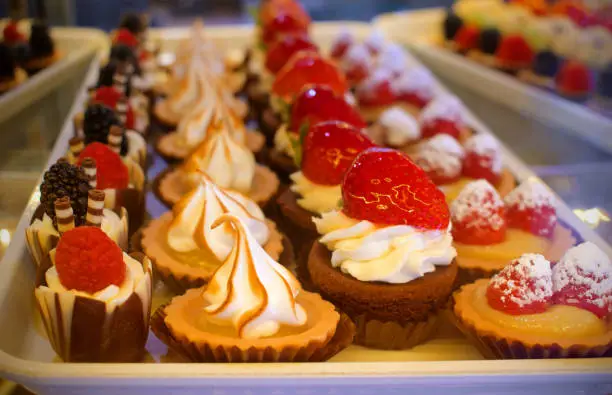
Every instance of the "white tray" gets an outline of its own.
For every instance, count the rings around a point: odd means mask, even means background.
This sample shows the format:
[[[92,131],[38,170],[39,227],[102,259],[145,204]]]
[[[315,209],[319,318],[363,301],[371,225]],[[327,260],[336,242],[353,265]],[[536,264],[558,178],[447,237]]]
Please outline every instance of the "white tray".
[[[510,393],[557,394],[595,388],[600,392],[611,392],[612,359],[521,361],[485,361],[475,349],[450,328],[432,341],[409,351],[378,351],[352,346],[326,363],[250,364],[195,364],[175,363],[95,364],[51,363],[56,356],[37,327],[33,301],[34,270],[24,244],[24,231],[38,202],[38,194],[34,193],[22,217],[12,242],[0,266],[0,375],[24,384],[36,392],[47,394],[159,394],[163,393],[186,394],[295,394],[377,394],[381,392],[401,394],[437,394]],[[225,27],[220,29],[208,28],[209,36],[232,49],[247,45],[253,30],[243,27]],[[586,239],[592,240],[612,256],[612,249],[574,216],[566,205],[561,204],[558,211],[561,218],[572,226]],[[72,130],[70,115],[49,159],[49,165],[65,152]],[[506,164],[520,181],[534,175],[507,149],[505,155]],[[315,25],[315,36],[324,44],[329,43],[331,35],[339,31],[338,24]],[[95,79],[97,65],[93,64],[71,115],[81,109],[87,86]],[[164,355],[166,348],[151,335],[147,347],[153,361]],[[491,132],[469,113],[470,123],[483,134]],[[367,25],[351,24],[351,29],[361,36],[367,34]],[[160,171],[164,163],[157,157],[148,176]],[[149,211],[156,212],[159,205],[149,204]],[[187,35],[186,31],[171,30],[178,35]],[[153,202],[149,195],[148,204]]]
[[[589,141],[608,152],[612,152],[612,119],[592,110],[581,104],[572,102],[524,83],[513,77],[466,59],[462,56],[437,46],[442,36],[442,22],[445,15],[445,8],[436,8],[409,12],[383,14],[374,19],[374,25],[390,39],[408,46],[425,61],[432,71],[484,97],[542,122],[573,134],[578,137]],[[485,12],[488,5],[502,0],[464,0],[459,2],[458,7],[477,7]]]

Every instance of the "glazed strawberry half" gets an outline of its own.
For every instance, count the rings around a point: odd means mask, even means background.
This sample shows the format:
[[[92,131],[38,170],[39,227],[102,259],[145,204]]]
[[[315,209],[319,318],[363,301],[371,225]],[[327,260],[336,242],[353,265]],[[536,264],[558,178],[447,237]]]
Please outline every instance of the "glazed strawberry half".
[[[552,274],[554,295],[553,300],[555,304],[575,306],[592,312],[601,318],[612,315],[612,264],[609,257],[594,244],[589,241],[568,250],[562,258],[553,268]]]
[[[475,134],[468,139],[464,144],[465,152],[465,157],[463,163],[463,175],[470,178],[477,179],[484,179],[493,185],[498,185],[501,176],[502,166],[502,157],[501,148],[498,142],[492,136],[485,134]]]
[[[304,34],[290,34],[282,37],[271,45],[266,53],[265,67],[275,75],[289,60],[297,51],[306,50],[318,51],[317,46]]]
[[[266,1],[262,1],[258,13],[258,23],[262,26],[269,25],[272,20],[279,14],[289,14],[302,26],[308,26],[311,22],[310,17],[299,1],[291,0],[268,0]]]
[[[351,125],[358,129],[364,129],[367,125],[357,110],[346,101],[343,96],[338,96],[328,85],[312,85],[305,87],[292,103],[289,124],[289,130],[296,133],[301,129],[302,125],[306,124],[312,126],[320,122],[332,120],[342,121]]]
[[[556,76],[555,81],[557,88],[562,94],[573,95],[585,95],[593,91],[594,83],[592,74],[586,65],[574,60],[569,60],[564,62]]]
[[[129,183],[129,173],[127,167],[123,162],[120,156],[112,150],[106,145],[98,142],[94,142],[86,146],[80,154],[76,164],[80,165],[85,158],[91,158],[95,160],[96,165],[97,189],[123,189],[128,187]]]
[[[3,30],[3,41],[8,45],[13,45],[27,41],[26,38],[19,30],[17,21],[11,20],[5,26]]]
[[[374,147],[361,152],[354,161],[345,175],[342,185],[343,207],[343,213],[349,217],[359,220],[366,220],[377,224],[394,225],[407,225],[426,230],[444,230],[448,228],[450,219],[449,212],[444,195],[427,176],[424,171],[409,159],[404,153],[391,149]]]
[[[507,314],[514,315],[536,314],[546,311],[551,303],[553,294],[551,263],[539,254],[524,254],[518,259],[512,262],[492,278],[486,292],[488,302],[491,307]]]
[[[507,212],[508,223],[509,227],[520,229],[538,236],[547,237],[552,237],[557,223],[557,220],[555,199],[551,192],[540,182],[533,179],[528,179],[522,183],[505,197]]]
[[[534,52],[525,39],[519,35],[510,35],[502,38],[495,55],[499,63],[503,67],[505,66],[513,68],[527,68],[531,65],[535,55]]]
[[[120,101],[123,100],[125,101],[126,109],[126,118],[125,127],[129,129],[133,129],[135,122],[134,112],[132,107],[127,100],[127,98],[123,95],[116,89],[113,87],[106,87],[104,86],[97,89],[93,97],[93,101],[96,102],[101,103],[110,108],[117,111],[117,107]]]
[[[456,139],[448,135],[438,135],[419,145],[417,152],[412,157],[415,163],[422,168],[436,185],[443,185],[452,183],[460,179],[462,171],[462,163],[465,153],[463,148]]]
[[[458,196],[452,203],[450,208],[453,225],[452,233],[455,241],[466,244],[477,245],[487,245],[499,243],[505,239],[507,223],[504,203],[494,187],[485,180],[478,180],[467,184]]]
[[[303,146],[301,168],[304,176],[314,183],[322,185],[337,185],[341,184],[343,176],[357,155],[364,150],[376,146],[366,135],[352,125],[338,121],[327,121],[312,126],[304,140]]]
[[[392,88],[392,72],[384,68],[380,68],[375,71],[359,85],[356,91],[356,97],[361,107],[369,107],[386,106],[391,105],[396,101],[396,97]]]
[[[465,52],[478,47],[478,42],[480,35],[480,29],[473,25],[463,25],[456,34],[454,39],[458,50]]]
[[[262,25],[262,39],[265,45],[270,45],[285,35],[308,35],[308,25],[304,25],[302,21],[297,16],[285,11],[280,11],[270,19],[266,23]]]
[[[300,93],[305,86],[312,85],[328,85],[336,95],[344,96],[348,89],[348,85],[343,74],[332,61],[326,59],[316,52],[312,51],[299,51],[293,55],[287,64],[277,74],[272,86],[272,93],[287,102],[291,102],[295,96]]]

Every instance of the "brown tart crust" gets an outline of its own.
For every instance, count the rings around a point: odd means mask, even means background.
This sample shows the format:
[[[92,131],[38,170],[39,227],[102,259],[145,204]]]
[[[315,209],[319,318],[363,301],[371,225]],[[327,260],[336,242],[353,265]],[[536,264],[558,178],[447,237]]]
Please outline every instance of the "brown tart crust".
[[[459,255],[456,258],[459,269],[457,280],[457,286],[473,282],[478,279],[491,277],[503,269],[509,262],[505,260],[488,260],[469,257],[463,257]],[[549,250],[543,254],[550,262],[557,262],[565,253],[571,247],[577,243],[571,231],[559,224],[555,227]]]
[[[5,93],[15,88],[20,85],[28,79],[28,75],[26,71],[18,67],[15,71],[15,76],[13,79],[9,80],[0,81],[0,94]]]
[[[289,156],[273,147],[268,150],[268,154],[265,160],[265,162],[279,177],[282,183],[286,184],[290,184],[290,175],[299,170],[293,159]]]
[[[485,357],[491,359],[528,359],[561,358],[612,357],[612,330],[608,330],[606,335],[585,338],[581,343],[575,345],[572,341],[554,340],[548,339],[544,336],[521,334],[520,332],[499,326],[492,322],[483,318],[473,303],[473,299],[478,292],[482,292],[482,287],[486,288],[489,283],[489,279],[480,279],[474,283],[463,286],[460,290],[454,293],[452,301],[455,323],[458,327],[474,344]]]
[[[177,353],[194,362],[319,362],[327,360],[351,344],[354,334],[354,325],[346,315],[337,312],[333,305],[325,301],[317,294],[302,291],[297,298],[297,302],[303,306],[307,313],[308,319],[303,331],[285,336],[254,339],[245,339],[225,334],[215,334],[198,329],[197,321],[204,313],[205,302],[201,295],[205,288],[188,290],[184,295],[176,297],[167,305],[159,308],[152,319],[151,327],[156,336]]]
[[[185,179],[184,175],[179,168],[168,168],[167,170],[160,173],[156,178],[154,182],[154,193],[166,206],[170,208],[175,204],[186,194],[190,192],[191,188]],[[257,164],[254,177],[252,183],[252,189],[245,195],[257,203],[263,208],[277,192],[280,184],[277,176],[267,167]]]
[[[436,267],[436,271],[426,274],[422,277],[404,284],[390,284],[379,282],[362,282],[332,267],[330,262],[331,254],[323,244],[315,242],[312,247],[308,261],[308,269],[313,282],[323,296],[347,314],[357,324],[356,343],[370,347],[385,349],[406,349],[423,342],[429,337],[437,326],[439,311],[444,309],[451,294],[457,271],[457,265],[454,260],[450,265]]]
[[[167,244],[166,237],[169,225],[172,219],[172,212],[167,212],[160,217],[152,221],[142,229],[142,237],[140,241],[140,246],[145,254],[151,258],[158,274],[170,285],[180,285],[182,289],[201,287],[208,282],[216,269],[221,263],[217,258],[202,251],[197,251],[186,253],[174,252]],[[274,260],[278,261],[283,251],[283,235],[277,230],[275,222],[266,220],[270,235],[268,242],[262,247]],[[187,262],[203,262],[208,262],[208,267],[191,265]]]

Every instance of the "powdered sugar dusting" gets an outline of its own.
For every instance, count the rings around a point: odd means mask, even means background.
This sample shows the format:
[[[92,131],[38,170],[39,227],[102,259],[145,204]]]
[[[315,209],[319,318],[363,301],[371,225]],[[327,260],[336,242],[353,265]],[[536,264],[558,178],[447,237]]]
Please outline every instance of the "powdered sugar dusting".
[[[348,29],[344,28],[340,32],[336,37],[332,45],[332,47],[334,47],[344,45],[349,45],[353,43],[355,41],[354,36]]]
[[[387,131],[386,136],[387,141],[390,145],[397,146],[401,146],[411,141],[414,141],[419,139],[421,135],[419,126],[415,118],[400,107],[393,107],[383,112],[379,119],[379,123],[385,127]]]
[[[392,86],[394,92],[399,95],[404,94],[415,94],[423,99],[428,101],[432,99],[434,95],[434,79],[430,72],[425,67],[417,66],[404,71],[394,82]]]
[[[530,178],[523,182],[506,196],[504,200],[507,206],[517,207],[520,210],[541,208],[545,206],[556,207],[556,201],[554,196],[546,186],[536,179]]]
[[[568,250],[558,263],[553,269],[553,288],[555,292],[561,291],[568,285],[584,287],[582,296],[591,303],[599,307],[609,306],[612,301],[612,263],[609,257],[599,248],[594,244],[590,242],[586,242]]]
[[[372,72],[369,77],[360,84],[357,89],[358,96],[364,97],[368,97],[374,94],[377,87],[381,84],[392,80],[392,75],[391,71],[385,68],[378,68]]]
[[[428,104],[423,110],[420,115],[420,121],[421,125],[440,119],[462,124],[464,123],[463,106],[460,100],[454,96],[446,94],[437,97]]]
[[[379,30],[375,30],[364,40],[364,44],[369,48],[376,52],[380,52],[385,46],[385,38],[383,33]]]
[[[363,65],[369,68],[372,63],[372,59],[370,54],[366,46],[362,44],[355,44],[350,46],[348,50],[342,60],[343,70],[349,70],[355,67]]]
[[[376,62],[378,67],[382,67],[387,69],[391,71],[394,75],[398,75],[402,73],[406,70],[407,66],[407,58],[406,54],[404,50],[401,46],[397,44],[392,43],[386,45],[378,56]]]
[[[464,223],[468,218],[470,222],[463,225],[467,228],[474,227],[490,227],[495,230],[501,229],[505,223],[505,219],[499,214],[500,208],[504,208],[504,203],[495,188],[487,181],[483,179],[479,179],[466,185],[455,200],[451,204],[450,209],[452,221]]]
[[[475,134],[466,141],[464,145],[466,151],[474,153],[479,156],[489,158],[491,169],[494,173],[500,173],[502,169],[502,157],[501,148],[498,142],[493,136],[486,134]]]
[[[501,299],[503,303],[512,302],[521,307],[536,302],[544,301],[552,297],[553,291],[551,265],[549,261],[543,256],[539,254],[524,254],[505,268],[491,279],[490,286],[501,292]]]
[[[459,175],[462,169],[462,160],[465,154],[462,146],[451,135],[442,134],[435,136],[421,144],[417,152],[413,157],[414,161],[426,172],[434,172],[445,177],[453,178]]]

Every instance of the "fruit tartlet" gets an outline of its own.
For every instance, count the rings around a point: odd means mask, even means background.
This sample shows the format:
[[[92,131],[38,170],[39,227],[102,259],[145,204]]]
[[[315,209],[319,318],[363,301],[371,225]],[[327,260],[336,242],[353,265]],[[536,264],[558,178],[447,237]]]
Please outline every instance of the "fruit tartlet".
[[[555,78],[556,89],[559,94],[571,100],[583,101],[588,99],[594,87],[594,82],[592,72],[583,64],[574,60],[565,61],[561,66],[560,69]]]
[[[327,360],[349,345],[354,337],[354,326],[345,315],[337,311],[332,304],[322,299],[320,295],[302,290],[300,284],[286,268],[281,265],[262,248],[243,220],[236,216],[225,214],[210,225],[216,229],[221,228],[230,233],[233,242],[227,255],[213,275],[208,285],[199,289],[188,290],[185,294],[174,298],[168,305],[160,307],[154,315],[151,326],[154,333],[175,352],[194,362],[318,362]]]
[[[478,48],[481,32],[478,26],[470,24],[464,24],[457,33],[454,38],[454,46],[451,48],[461,54],[466,54],[473,50]]]
[[[80,167],[70,164],[65,160],[60,160],[44,173],[43,180],[40,186],[40,204],[34,212],[30,225],[26,230],[26,244],[33,260],[37,267],[41,267],[48,253],[56,246],[61,234],[67,230],[60,219],[62,213],[68,213],[71,225],[78,226],[94,225],[99,227],[116,243],[124,250],[128,250],[128,214],[124,207],[115,211],[104,208],[105,192],[96,188],[86,171],[86,167]],[[56,202],[59,198],[65,200],[61,206],[62,212],[57,212]],[[92,161],[85,161],[85,166],[96,166]]]
[[[114,110],[122,126],[129,130],[137,132],[142,135],[147,133],[149,125],[148,102],[142,101],[135,97],[130,98],[124,93],[125,89],[115,84],[112,86],[101,86],[91,93],[90,103],[101,103]]]
[[[22,83],[27,80],[28,77],[26,72],[22,69],[18,67],[10,47],[4,43],[0,43],[0,95],[18,86]]]
[[[292,242],[298,268],[298,276],[303,285],[308,288],[309,284],[306,266],[308,254],[313,242],[317,239],[318,234],[312,218],[333,210],[337,209],[342,198],[341,187],[343,176],[356,156],[362,151],[375,145],[367,136],[358,129],[346,123],[337,121],[329,121],[315,124],[305,136],[302,151],[300,171],[291,174],[292,185],[276,199],[282,216],[278,224]]]
[[[143,256],[128,256],[105,233],[95,226],[80,226],[63,233],[55,249],[48,255],[52,265],[41,277],[35,290],[36,304],[48,338],[57,355],[65,362],[141,362],[145,354],[145,346],[149,331],[149,324],[152,295],[152,273],[150,260]]]
[[[544,255],[549,260],[556,261],[576,242],[571,231],[557,221],[554,195],[539,181],[528,179],[522,183],[502,200],[497,191],[485,180],[479,180],[468,183],[450,206],[453,228],[454,245],[457,251],[457,262],[459,267],[458,284],[464,284],[483,277],[490,277],[499,271],[511,260],[527,251]]]
[[[493,359],[527,359],[605,357],[612,357],[612,329],[609,322],[612,311],[612,264],[609,257],[594,244],[588,242],[569,249],[555,265],[540,254],[525,254],[514,260],[491,279],[482,279],[463,287],[454,294],[454,312],[460,329],[470,338],[485,357]]]
[[[552,90],[555,86],[555,77],[557,74],[560,67],[561,61],[557,55],[552,51],[548,50],[544,50],[536,54],[530,69],[521,70],[517,75],[518,78],[533,85]]]
[[[520,70],[530,68],[534,58],[534,52],[525,38],[520,35],[507,35],[502,38],[495,54],[496,60],[496,67],[500,70],[511,74],[516,75]]]
[[[403,70],[399,74],[392,82],[391,87],[395,96],[396,103],[413,116],[418,116],[422,109],[426,107],[435,97],[435,81],[430,71],[423,67],[418,65],[412,66],[402,66]]]
[[[424,342],[437,326],[439,310],[444,309],[451,294],[457,271],[455,260],[456,252],[452,245],[449,210],[442,193],[428,178],[425,173],[404,154],[395,150],[383,148],[369,148],[357,157],[345,175],[342,186],[343,205],[341,210],[330,211],[314,221],[322,238],[313,244],[307,265],[314,285],[322,295],[351,317],[357,326],[356,343],[367,347],[383,349],[406,349]]]
[[[259,207],[254,201],[239,193],[215,185],[211,179],[202,173],[197,186],[174,206],[171,211],[152,221],[142,230],[141,248],[154,262],[157,271],[172,288],[179,290],[198,287],[208,282],[215,271],[231,251],[234,241],[231,227],[225,226],[215,228],[211,225],[221,214],[230,213],[242,218],[253,236],[274,259],[279,259],[283,251],[282,236],[277,230],[274,222],[267,220]]]
[[[421,129],[421,138],[426,139],[439,134],[447,134],[462,142],[471,136],[472,131],[467,124],[463,105],[459,99],[450,95],[439,95],[428,104],[419,115],[419,122]]]
[[[254,155],[246,146],[232,138],[229,131],[220,122],[213,124],[206,139],[187,159],[184,163],[177,167],[171,167],[159,174],[154,183],[154,191],[161,201],[170,207],[199,183],[201,173],[205,173],[218,185],[244,194],[258,203],[262,207],[266,205],[278,190],[280,183],[277,176],[267,167],[256,163]]]
[[[504,197],[514,189],[515,185],[514,178],[508,169],[503,167],[501,149],[498,143],[492,136],[484,134],[476,134],[467,139],[464,146],[460,145],[456,139],[446,134],[439,134],[409,149],[409,154],[414,161],[418,165],[427,173],[430,178],[444,193],[449,204],[457,197],[465,185],[476,179],[484,179],[491,183],[497,190],[500,196]]]
[[[55,44],[49,32],[49,27],[44,23],[40,21],[36,21],[32,23],[29,41],[29,50],[27,60],[24,62],[23,67],[30,75],[34,74],[50,66],[61,58],[61,53],[55,48]]]
[[[366,121],[370,122],[374,122],[379,119],[380,115],[386,110],[395,104],[396,100],[396,96],[392,86],[394,77],[392,71],[383,67],[378,67],[356,87],[355,95],[359,105],[359,111]]]

